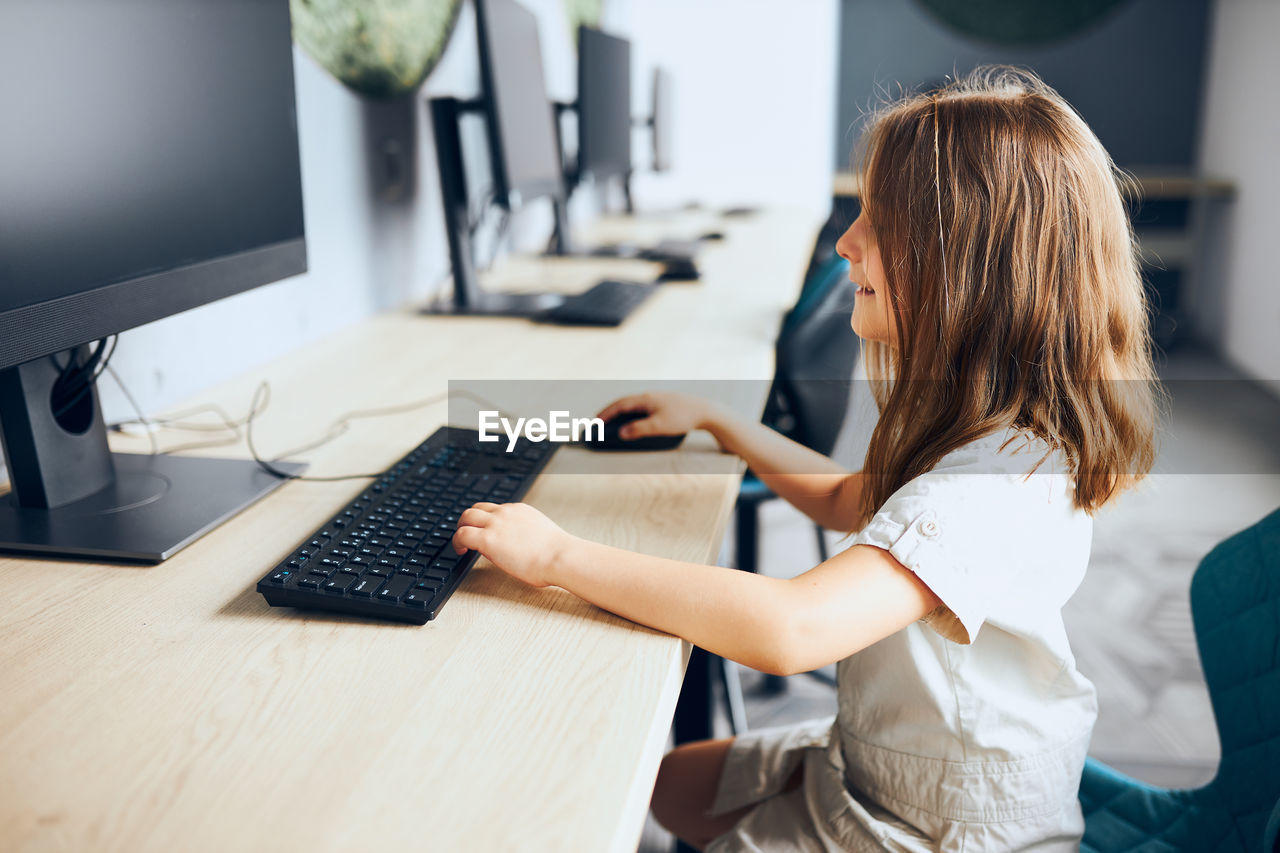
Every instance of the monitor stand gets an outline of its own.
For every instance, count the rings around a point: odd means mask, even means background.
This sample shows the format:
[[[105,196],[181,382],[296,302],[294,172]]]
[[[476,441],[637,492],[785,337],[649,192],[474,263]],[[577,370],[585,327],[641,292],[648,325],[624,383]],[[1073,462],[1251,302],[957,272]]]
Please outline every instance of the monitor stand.
[[[453,276],[452,294],[422,308],[424,314],[458,316],[536,317],[561,304],[566,296],[553,293],[488,292],[481,288],[474,265],[468,194],[459,125],[460,116],[483,106],[479,101],[464,101],[450,97],[433,98],[429,103],[434,134],[444,216]],[[564,200],[560,194],[553,194],[553,208],[556,219],[557,254],[567,252],[567,227],[565,223]]]
[[[50,399],[60,371],[48,357],[0,371],[0,431],[12,486],[11,494],[0,497],[0,550],[49,556],[159,563],[284,483],[250,460],[112,453],[107,449],[106,430],[95,390],[91,386],[78,402],[56,416]],[[307,466],[296,463],[273,463],[290,474],[300,474]],[[85,347],[74,357],[82,359]]]

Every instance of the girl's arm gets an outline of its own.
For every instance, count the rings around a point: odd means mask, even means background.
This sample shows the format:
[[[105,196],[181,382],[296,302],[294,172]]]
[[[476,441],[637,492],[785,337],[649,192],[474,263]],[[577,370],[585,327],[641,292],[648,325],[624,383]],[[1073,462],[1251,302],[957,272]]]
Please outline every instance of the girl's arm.
[[[796,578],[785,580],[724,568],[652,557],[571,537],[535,509],[523,504],[483,504],[463,512],[454,539],[455,550],[476,549],[507,573],[536,586],[558,585],[594,604],[633,621],[675,635],[709,651],[765,672],[783,675],[810,670],[842,659],[929,614],[940,602],[931,590],[887,552],[871,546],[856,545]]]
[[[855,517],[861,490],[862,476],[846,470],[829,458],[806,447],[757,422],[749,421],[716,404],[688,395],[668,393],[651,393],[622,398],[604,409],[598,416],[606,421],[623,412],[644,411],[649,417],[626,425],[620,433],[625,440],[647,436],[678,434],[696,429],[710,431],[724,450],[739,456],[770,489],[822,526],[835,530],[849,530],[849,518]]]

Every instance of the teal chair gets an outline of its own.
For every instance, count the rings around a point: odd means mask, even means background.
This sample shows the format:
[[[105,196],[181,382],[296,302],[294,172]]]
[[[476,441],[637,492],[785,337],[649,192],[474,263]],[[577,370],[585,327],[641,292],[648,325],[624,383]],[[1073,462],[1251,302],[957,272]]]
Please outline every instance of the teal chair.
[[[1216,777],[1202,788],[1186,790],[1165,789],[1136,781],[1091,758],[1085,766],[1080,792],[1086,827],[1081,850],[1091,853],[1178,851],[1205,853],[1275,851],[1280,827],[1280,513],[1278,509],[1256,524],[1219,544],[1200,562],[1191,584],[1191,604],[1197,642],[1218,729],[1222,756]]]

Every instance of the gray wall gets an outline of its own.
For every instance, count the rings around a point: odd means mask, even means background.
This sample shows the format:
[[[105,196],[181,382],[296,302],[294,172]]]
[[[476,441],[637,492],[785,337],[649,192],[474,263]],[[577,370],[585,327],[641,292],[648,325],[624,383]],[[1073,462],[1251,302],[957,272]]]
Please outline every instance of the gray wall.
[[[842,0],[839,96],[835,152],[837,170],[847,168],[862,114],[870,107],[898,93],[898,83],[908,87],[939,82],[946,74],[963,73],[983,63],[1010,63],[1031,68],[1077,108],[1121,167],[1190,167],[1195,163],[1210,3],[1206,0],[1132,0],[1080,33],[1063,41],[1028,47],[1012,47],[980,42],[949,29],[913,0]]]

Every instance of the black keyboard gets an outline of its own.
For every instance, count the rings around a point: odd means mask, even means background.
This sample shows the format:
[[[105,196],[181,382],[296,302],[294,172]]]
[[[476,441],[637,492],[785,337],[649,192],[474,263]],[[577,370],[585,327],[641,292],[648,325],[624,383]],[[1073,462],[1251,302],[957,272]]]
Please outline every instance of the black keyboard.
[[[505,436],[499,442],[479,442],[477,431],[444,426],[393,466],[333,518],[307,538],[258,583],[256,587],[270,605],[319,609],[420,624],[434,618],[478,558],[477,551],[456,555],[450,543],[461,511],[480,501],[509,502],[522,498],[559,445],[520,439],[509,453]]]
[[[658,285],[614,280],[603,280],[585,292],[571,296],[558,306],[540,315],[538,319],[550,323],[577,325],[618,326],[641,303],[657,289]]]
[[[701,240],[681,240],[669,239],[664,240],[640,252],[640,257],[647,260],[671,263],[680,263],[693,264],[702,247]]]

